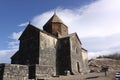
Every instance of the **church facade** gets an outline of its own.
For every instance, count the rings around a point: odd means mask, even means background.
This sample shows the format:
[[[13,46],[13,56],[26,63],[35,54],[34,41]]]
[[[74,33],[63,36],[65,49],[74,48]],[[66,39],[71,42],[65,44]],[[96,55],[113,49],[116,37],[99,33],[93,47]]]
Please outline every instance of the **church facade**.
[[[19,80],[38,79],[43,79],[49,77],[55,76],[66,75],[69,73],[70,75],[83,74],[88,72],[88,63],[87,50],[82,47],[82,44],[77,34],[77,33],[68,34],[68,28],[56,14],[54,14],[43,27],[43,30],[40,29],[30,24],[28,24],[26,28],[22,34],[19,39],[20,42],[19,49],[11,58],[11,64],[0,64],[0,80],[7,80],[5,79],[9,78],[9,80]]]

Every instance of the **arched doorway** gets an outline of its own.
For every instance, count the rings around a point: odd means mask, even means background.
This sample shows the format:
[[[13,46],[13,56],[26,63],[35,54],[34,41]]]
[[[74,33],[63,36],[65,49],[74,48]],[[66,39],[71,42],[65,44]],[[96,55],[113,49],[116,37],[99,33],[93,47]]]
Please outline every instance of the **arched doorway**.
[[[80,74],[80,66],[78,61],[77,63],[77,69]]]

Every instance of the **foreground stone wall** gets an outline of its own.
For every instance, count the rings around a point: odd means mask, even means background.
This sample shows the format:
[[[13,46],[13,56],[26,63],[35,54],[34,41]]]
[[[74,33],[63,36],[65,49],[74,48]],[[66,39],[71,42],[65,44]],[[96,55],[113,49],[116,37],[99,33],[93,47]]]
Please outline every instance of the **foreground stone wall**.
[[[24,65],[10,64],[0,64],[0,80],[28,80],[28,67]]]
[[[52,76],[54,76],[54,67],[53,66],[41,65],[38,64],[34,65],[29,65],[29,74],[28,78],[31,79],[43,79],[48,78]]]
[[[36,65],[36,70],[35,75],[36,73],[35,77],[36,75],[36,79],[43,79],[48,78],[52,76],[54,76],[54,67],[52,66],[42,65],[44,66]]]

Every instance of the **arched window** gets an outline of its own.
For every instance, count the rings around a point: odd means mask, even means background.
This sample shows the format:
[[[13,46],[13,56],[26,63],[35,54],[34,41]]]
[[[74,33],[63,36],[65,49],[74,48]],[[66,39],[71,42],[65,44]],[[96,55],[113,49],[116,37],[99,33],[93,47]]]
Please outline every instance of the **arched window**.
[[[78,52],[78,48],[76,48],[76,55]]]

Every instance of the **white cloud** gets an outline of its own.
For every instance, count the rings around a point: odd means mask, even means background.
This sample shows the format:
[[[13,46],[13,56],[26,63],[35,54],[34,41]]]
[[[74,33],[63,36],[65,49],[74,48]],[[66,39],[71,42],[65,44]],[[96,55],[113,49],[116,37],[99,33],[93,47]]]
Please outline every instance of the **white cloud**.
[[[10,63],[11,59],[10,61],[10,57],[16,52],[16,49],[11,49],[13,50],[0,50],[0,63]]]
[[[85,38],[81,38],[81,40],[83,43],[83,48],[84,46],[87,50],[88,49],[89,58],[96,57],[100,55],[106,55],[115,53],[119,52],[120,54],[120,37],[118,37],[120,34],[115,34],[110,36],[104,37],[95,37]]]
[[[18,37],[20,36],[21,32],[16,33],[15,31],[10,37],[10,38],[14,40],[10,42],[8,42],[8,48],[10,49],[6,50],[0,50],[0,63],[10,63],[11,61],[10,57],[14,54],[15,54],[15,53],[18,49],[19,45],[19,41],[17,41]]]
[[[13,32],[11,36],[9,38],[13,39],[11,40],[13,41],[8,42],[8,48],[11,49],[18,49],[19,47],[19,41],[18,40],[21,35],[23,31],[19,31],[21,32]]]
[[[41,30],[43,26],[48,20],[52,15],[53,13],[53,11],[49,11],[40,15],[35,16],[31,21],[31,23],[37,27],[41,28]]]
[[[74,9],[66,9],[58,8],[56,9],[57,13],[58,16],[62,19],[65,24],[69,26],[70,32],[76,32],[78,33],[80,37],[89,37],[108,36],[113,34],[120,33],[120,26],[119,28],[120,24],[119,22],[120,20],[120,14],[119,16],[120,12],[120,1],[118,0],[99,0],[89,5]],[[53,14],[54,12],[54,10],[50,10],[52,11],[49,11],[34,17],[31,21],[34,25],[40,28],[42,28],[42,27]]]
[[[80,21],[80,26],[84,28],[83,29],[81,28],[83,31],[82,30],[81,34],[86,34],[84,35],[83,36],[83,37],[87,36],[85,37],[95,36],[93,37],[98,36],[106,36],[118,33],[120,33],[120,22],[119,24],[120,17],[119,12],[120,14],[120,8],[119,10],[120,6],[120,1],[118,0],[99,0],[99,1],[92,4],[88,6],[88,8],[83,12],[83,16],[82,14],[81,17],[79,21]],[[87,30],[87,34],[86,32]]]
[[[10,37],[11,39],[18,40],[18,39],[22,33],[22,31],[18,32],[13,32],[11,36]]]
[[[26,26],[30,23],[28,22],[26,22],[24,23],[17,25],[21,27],[23,26]]]
[[[88,52],[88,59],[96,58],[97,57],[101,55],[102,54],[107,55],[114,54],[109,51],[97,51],[95,52]]]
[[[18,49],[19,45],[19,41],[13,41],[8,43],[8,48],[13,49]]]
[[[83,43],[87,43],[87,45],[82,44],[84,45],[82,46],[86,46],[84,47],[89,48],[89,51],[93,51],[102,50],[110,50],[115,47],[120,46],[120,37],[118,37],[120,34],[119,32],[119,34],[115,34],[110,36],[102,37],[91,37],[85,38],[81,38],[81,40]]]
[[[82,38],[83,46],[89,51],[93,53],[88,53],[92,55],[101,54],[107,54],[111,52],[120,51],[120,49],[118,48],[120,45],[120,38],[117,37],[120,35],[120,0],[99,0],[95,2],[85,6],[76,8],[74,9],[66,9],[58,8],[56,9],[57,13],[57,14],[62,20],[69,28],[70,33],[75,32],[77,32],[80,38]],[[40,28],[42,28],[42,27],[53,14],[54,12],[54,10],[53,10],[46,12],[42,14],[35,16],[31,21],[32,24]],[[116,35],[117,34],[119,35]]]

